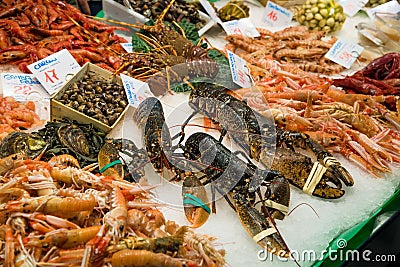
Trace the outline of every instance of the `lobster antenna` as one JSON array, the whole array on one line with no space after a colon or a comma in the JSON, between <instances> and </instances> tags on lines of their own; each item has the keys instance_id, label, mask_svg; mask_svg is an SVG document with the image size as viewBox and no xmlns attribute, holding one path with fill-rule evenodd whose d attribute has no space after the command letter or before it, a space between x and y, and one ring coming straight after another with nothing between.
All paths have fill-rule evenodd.
<instances>
[{"instance_id":1,"label":"lobster antenna","mask_svg":"<svg viewBox=\"0 0 400 267\"><path fill-rule=\"evenodd\" d=\"M156 18L155 24L161 23L164 19L165 16L173 4L174 4L175 0L172 0L166 7L162 12L157 19Z\"/></svg>"},{"instance_id":2,"label":"lobster antenna","mask_svg":"<svg viewBox=\"0 0 400 267\"><path fill-rule=\"evenodd\" d=\"M288 216L294 211L302 205L305 205L311 208L312 210L316 215L319 219L320 219L320 218L317 212L316 211L310 204L306 203L301 203L297 205L285 216Z\"/></svg>"}]
</instances>

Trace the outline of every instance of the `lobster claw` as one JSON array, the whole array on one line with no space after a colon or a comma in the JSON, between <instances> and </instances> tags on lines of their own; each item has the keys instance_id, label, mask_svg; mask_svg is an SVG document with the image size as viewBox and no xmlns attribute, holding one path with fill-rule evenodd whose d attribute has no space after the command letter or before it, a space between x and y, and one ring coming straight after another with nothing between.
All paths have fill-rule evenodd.
<instances>
[{"instance_id":1,"label":"lobster claw","mask_svg":"<svg viewBox=\"0 0 400 267\"><path fill-rule=\"evenodd\" d=\"M281 175L280 175L267 183L267 192L270 194L266 196L266 200L263 200L264 205L271 209L270 214L273 219L278 219L282 220L287 214L289 210L290 196L290 188L289 183L287 179Z\"/></svg>"},{"instance_id":2,"label":"lobster claw","mask_svg":"<svg viewBox=\"0 0 400 267\"><path fill-rule=\"evenodd\" d=\"M208 219L210 214L210 210L209 203L206 191L204 187L198 178L194 174L190 174L184 178L182 189L182 193L184 208L184 212L187 219L191 224L191 227L197 228L203 225Z\"/></svg>"},{"instance_id":3,"label":"lobster claw","mask_svg":"<svg viewBox=\"0 0 400 267\"><path fill-rule=\"evenodd\" d=\"M335 177L337 177L347 186L352 186L354 185L354 181L352 177L348 171L344 168L336 158L332 157L325 157L323 160L324 165L333 173Z\"/></svg>"},{"instance_id":4,"label":"lobster claw","mask_svg":"<svg viewBox=\"0 0 400 267\"><path fill-rule=\"evenodd\" d=\"M269 252L281 257L289 257L290 253L289 249L285 243L282 237L278 232L275 226L272 222L273 218L264 218L261 213L248 202L244 194L237 192L232 195L235 208L238 215L239 219L246 230L248 232L255 242L265 249L267 249Z\"/></svg>"},{"instance_id":5,"label":"lobster claw","mask_svg":"<svg viewBox=\"0 0 400 267\"><path fill-rule=\"evenodd\" d=\"M311 158L297 152L282 148L277 148L278 153L275 158L271 168L280 171L289 181L292 184L298 188L303 190L305 193L327 199L334 199L342 197L345 192L342 188L341 180L347 185L353 185L353 180L347 171L337 160L330 156L330 160L325 160L323 164L318 161L312 163ZM331 186L331 182L335 187Z\"/></svg>"}]
</instances>

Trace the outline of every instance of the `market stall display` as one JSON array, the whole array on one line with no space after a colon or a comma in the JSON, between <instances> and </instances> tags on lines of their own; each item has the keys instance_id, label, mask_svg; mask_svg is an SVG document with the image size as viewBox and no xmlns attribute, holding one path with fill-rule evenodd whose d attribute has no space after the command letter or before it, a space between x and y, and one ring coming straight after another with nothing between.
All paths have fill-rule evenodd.
<instances>
[{"instance_id":1,"label":"market stall display","mask_svg":"<svg viewBox=\"0 0 400 267\"><path fill-rule=\"evenodd\" d=\"M0 118L9 125L2 132L0 172L0 238L4 243L0 250L0 263L35 265L128 266L260 266L270 260L275 267L297 264L303 266L320 265L328 256L322 251L333 248L346 249L336 238L355 225L371 220L381 212L374 211L398 196L399 182L395 172L400 161L397 81L399 54L387 51L367 65L355 63L344 75L344 67L324 57L344 36L334 34L351 29L340 25L355 20L345 17L335 1L309 0L304 8L314 29L314 19L322 23L316 32L294 21L283 30L273 31L259 25L255 28L261 36L249 38L247 30L241 29L223 39L220 30L208 43L201 43L195 26L185 20L178 23L163 23L170 18L166 13L176 1L154 4L155 23L129 25L131 31L120 38L114 31L125 29L126 23L114 27L87 16L62 1L42 0L36 5L28 1L11 4L5 0L0 7L1 61L3 65L18 64L23 72L28 64L66 47L80 64L89 62L52 96L51 118L63 119L48 123L40 129L25 130L42 122L29 101L21 104L4 97ZM181 18L194 10L181 5L175 11ZM307 250L314 250L315 258L307 259L295 255ZM131 39L133 52L123 51L120 44ZM235 75L248 85L239 89L233 85ZM323 4L332 6L340 14L325 13ZM234 1L216 3L217 8L235 6ZM226 51L234 52L247 62L243 68L236 64L241 60ZM250 20L256 7L250 4ZM217 48L210 46L217 37ZM22 119L22 113L33 120ZM11 104L16 110L6 110Z\"/></svg>"}]
</instances>

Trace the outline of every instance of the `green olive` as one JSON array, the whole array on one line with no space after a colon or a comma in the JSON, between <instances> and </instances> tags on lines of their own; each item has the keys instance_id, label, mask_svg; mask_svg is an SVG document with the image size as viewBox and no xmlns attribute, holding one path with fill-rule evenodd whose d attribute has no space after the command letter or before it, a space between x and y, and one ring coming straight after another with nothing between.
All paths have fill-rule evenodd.
<instances>
[{"instance_id":1,"label":"green olive","mask_svg":"<svg viewBox=\"0 0 400 267\"><path fill-rule=\"evenodd\" d=\"M321 29L326 32L330 32L331 31L331 27L327 26L325 26Z\"/></svg>"},{"instance_id":2,"label":"green olive","mask_svg":"<svg viewBox=\"0 0 400 267\"><path fill-rule=\"evenodd\" d=\"M325 18L327 18L329 15L328 10L326 9L320 9L319 13Z\"/></svg>"},{"instance_id":3,"label":"green olive","mask_svg":"<svg viewBox=\"0 0 400 267\"><path fill-rule=\"evenodd\" d=\"M323 19L319 21L318 26L322 28L326 25L326 21L327 20Z\"/></svg>"},{"instance_id":4,"label":"green olive","mask_svg":"<svg viewBox=\"0 0 400 267\"><path fill-rule=\"evenodd\" d=\"M319 8L315 6L311 8L311 12L315 14L318 13L319 9Z\"/></svg>"},{"instance_id":5,"label":"green olive","mask_svg":"<svg viewBox=\"0 0 400 267\"><path fill-rule=\"evenodd\" d=\"M314 18L319 21L323 19L322 15L318 13L316 14L315 14Z\"/></svg>"},{"instance_id":6,"label":"green olive","mask_svg":"<svg viewBox=\"0 0 400 267\"><path fill-rule=\"evenodd\" d=\"M335 24L335 22L334 18L331 17L327 19L326 24L331 27Z\"/></svg>"},{"instance_id":7,"label":"green olive","mask_svg":"<svg viewBox=\"0 0 400 267\"><path fill-rule=\"evenodd\" d=\"M313 19L314 15L311 13L307 13L306 17L306 21L307 19L308 21L312 19Z\"/></svg>"},{"instance_id":8,"label":"green olive","mask_svg":"<svg viewBox=\"0 0 400 267\"><path fill-rule=\"evenodd\" d=\"M297 21L301 24L304 22L306 17L303 15L302 15L298 17Z\"/></svg>"}]
</instances>

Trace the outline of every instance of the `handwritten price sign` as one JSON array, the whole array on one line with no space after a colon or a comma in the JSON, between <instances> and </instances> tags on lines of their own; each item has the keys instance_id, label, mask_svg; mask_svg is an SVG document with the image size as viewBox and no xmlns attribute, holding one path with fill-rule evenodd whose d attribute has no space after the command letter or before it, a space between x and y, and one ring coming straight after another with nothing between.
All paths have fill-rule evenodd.
<instances>
[{"instance_id":1,"label":"handwritten price sign","mask_svg":"<svg viewBox=\"0 0 400 267\"><path fill-rule=\"evenodd\" d=\"M259 37L260 35L256 28L252 23L249 18L243 18L239 20L235 20L224 22L221 25L226 33L227 33L227 35L235 34L244 35L248 37Z\"/></svg>"},{"instance_id":2,"label":"handwritten price sign","mask_svg":"<svg viewBox=\"0 0 400 267\"><path fill-rule=\"evenodd\" d=\"M363 8L368 1L369 0L339 0L338 2L343 8L343 10L346 15L351 17L355 15L361 8Z\"/></svg>"},{"instance_id":3,"label":"handwritten price sign","mask_svg":"<svg viewBox=\"0 0 400 267\"><path fill-rule=\"evenodd\" d=\"M80 67L79 65L69 52L65 49L62 50L47 57L43 59L28 65L28 68L32 73L39 81L50 95L54 93L69 79L77 72L79 71Z\"/></svg>"},{"instance_id":4,"label":"handwritten price sign","mask_svg":"<svg viewBox=\"0 0 400 267\"><path fill-rule=\"evenodd\" d=\"M331 48L327 53L325 56L327 58L338 64L339 64L348 69L350 68L357 58L360 55L364 48L360 45L342 40L339 39Z\"/></svg>"},{"instance_id":5,"label":"handwritten price sign","mask_svg":"<svg viewBox=\"0 0 400 267\"><path fill-rule=\"evenodd\" d=\"M133 44L131 43L120 43L120 44L126 52L131 53L133 52Z\"/></svg>"},{"instance_id":6,"label":"handwritten price sign","mask_svg":"<svg viewBox=\"0 0 400 267\"><path fill-rule=\"evenodd\" d=\"M241 58L235 54L228 50L227 49L228 54L228 58L233 82L244 88L249 87L252 85L250 76L249 71L248 67L247 69L246 61Z\"/></svg>"},{"instance_id":7,"label":"handwritten price sign","mask_svg":"<svg viewBox=\"0 0 400 267\"><path fill-rule=\"evenodd\" d=\"M121 78L128 100L129 104L135 107L138 107L141 102L145 99L151 96L153 96L147 83L141 81L133 78L129 76L122 74L121 73Z\"/></svg>"},{"instance_id":8,"label":"handwritten price sign","mask_svg":"<svg viewBox=\"0 0 400 267\"><path fill-rule=\"evenodd\" d=\"M266 6L265 10L265 14L263 19L263 23L268 27L275 28L279 29L284 28L289 26L293 16L293 13L287 9L269 1Z\"/></svg>"},{"instance_id":9,"label":"handwritten price sign","mask_svg":"<svg viewBox=\"0 0 400 267\"><path fill-rule=\"evenodd\" d=\"M21 101L32 99L39 97L48 97L47 93L41 85L39 81L31 74L13 73L1 73L1 83L3 90L3 96L13 96L16 100Z\"/></svg>"}]
</instances>

